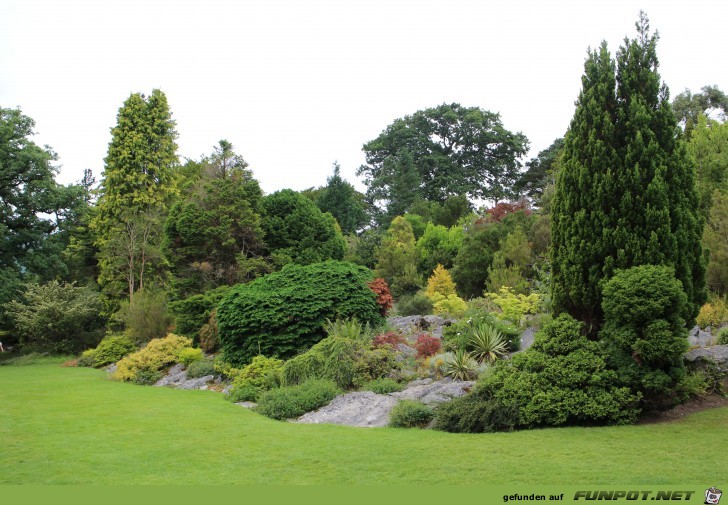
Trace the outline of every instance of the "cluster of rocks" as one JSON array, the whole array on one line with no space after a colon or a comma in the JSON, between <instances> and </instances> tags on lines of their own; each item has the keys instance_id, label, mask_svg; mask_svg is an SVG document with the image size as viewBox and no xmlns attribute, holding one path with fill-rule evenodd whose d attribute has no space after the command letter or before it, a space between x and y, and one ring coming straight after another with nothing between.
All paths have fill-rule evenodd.
<instances>
[{"instance_id":1,"label":"cluster of rocks","mask_svg":"<svg viewBox=\"0 0 728 505\"><path fill-rule=\"evenodd\" d=\"M388 424L391 411L400 400L416 400L431 406L439 404L464 395L472 388L474 381L457 381L447 378L442 380L424 379L411 381L403 391L386 394L379 394L371 392L354 392L338 396L327 405L316 411L305 414L296 421L300 423L313 424L325 423L359 427L382 427Z\"/></svg>"},{"instance_id":2,"label":"cluster of rocks","mask_svg":"<svg viewBox=\"0 0 728 505\"><path fill-rule=\"evenodd\" d=\"M168 370L166 375L156 382L154 386L168 386L177 388L190 390L194 389L207 390L210 384L221 384L221 379L219 376L209 375L198 378L188 378L186 369L183 364L178 363Z\"/></svg>"}]
</instances>

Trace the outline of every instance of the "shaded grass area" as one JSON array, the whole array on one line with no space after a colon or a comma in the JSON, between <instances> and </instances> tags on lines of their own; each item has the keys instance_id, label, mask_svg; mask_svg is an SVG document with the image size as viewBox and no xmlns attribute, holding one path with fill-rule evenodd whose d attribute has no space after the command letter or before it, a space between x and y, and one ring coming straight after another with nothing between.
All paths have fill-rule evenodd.
<instances>
[{"instance_id":1,"label":"shaded grass area","mask_svg":"<svg viewBox=\"0 0 728 505\"><path fill-rule=\"evenodd\" d=\"M220 393L137 386L107 380L104 371L46 365L0 367L0 484L394 484L634 484L675 484L689 482L718 482L725 478L725 457L728 447L728 408L712 409L675 422L623 427L546 429L511 433L468 435L404 429L364 429L325 425L303 425L274 421L225 401Z\"/></svg>"}]
</instances>

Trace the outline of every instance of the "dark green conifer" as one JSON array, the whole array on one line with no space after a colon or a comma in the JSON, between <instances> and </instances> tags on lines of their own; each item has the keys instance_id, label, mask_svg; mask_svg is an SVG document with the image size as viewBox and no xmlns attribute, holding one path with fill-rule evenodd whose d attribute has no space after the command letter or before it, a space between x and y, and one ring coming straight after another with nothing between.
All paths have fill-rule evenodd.
<instances>
[{"instance_id":1,"label":"dark green conifer","mask_svg":"<svg viewBox=\"0 0 728 505\"><path fill-rule=\"evenodd\" d=\"M692 318L705 298L704 276L705 270L700 243L702 223L698 214L693 167L684 145L678 138L677 122L670 106L667 86L661 85L655 48L658 37L650 34L647 17L641 12L637 26L638 36L635 40L626 39L617 54L616 68L604 42L599 51L589 52L575 114L565 138L562 168L555 194L552 233L553 293L556 312L566 312L587 323L589 329L596 330L602 321L601 294L604 282L610 279L616 270L646 264L672 266L693 308Z\"/></svg>"}]
</instances>

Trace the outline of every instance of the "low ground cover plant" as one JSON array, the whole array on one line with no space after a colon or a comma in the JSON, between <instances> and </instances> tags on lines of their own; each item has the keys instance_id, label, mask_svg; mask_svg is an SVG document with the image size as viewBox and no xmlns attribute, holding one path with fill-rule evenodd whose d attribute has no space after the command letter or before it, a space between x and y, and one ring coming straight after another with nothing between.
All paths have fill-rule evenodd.
<instances>
[{"instance_id":1,"label":"low ground cover plant","mask_svg":"<svg viewBox=\"0 0 728 505\"><path fill-rule=\"evenodd\" d=\"M378 394L386 394L401 391L404 387L403 385L392 379L388 378L380 378L371 381L367 383L362 386L362 390L367 391L371 391Z\"/></svg>"},{"instance_id":2,"label":"low ground cover plant","mask_svg":"<svg viewBox=\"0 0 728 505\"><path fill-rule=\"evenodd\" d=\"M294 386L286 386L270 390L260 395L256 409L257 412L273 419L281 420L292 419L319 408L325 405L342 392L340 388L331 380L312 379Z\"/></svg>"}]
</instances>

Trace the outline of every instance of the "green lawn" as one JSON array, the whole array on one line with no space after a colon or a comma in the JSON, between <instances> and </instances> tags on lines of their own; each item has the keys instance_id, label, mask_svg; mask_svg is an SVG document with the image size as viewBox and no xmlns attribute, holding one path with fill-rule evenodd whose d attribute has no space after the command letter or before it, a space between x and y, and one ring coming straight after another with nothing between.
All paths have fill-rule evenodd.
<instances>
[{"instance_id":1,"label":"green lawn","mask_svg":"<svg viewBox=\"0 0 728 505\"><path fill-rule=\"evenodd\" d=\"M302 425L273 421L225 401L221 394L208 391L187 391L131 385L107 380L104 371L46 365L0 366L0 484L369 484L487 484L491 485L598 484L632 484L655 485L695 482L722 482L726 478L728 446L728 408L710 410L667 424L622 427L549 429L513 433L469 435L402 429L365 429L323 425Z\"/></svg>"}]
</instances>

